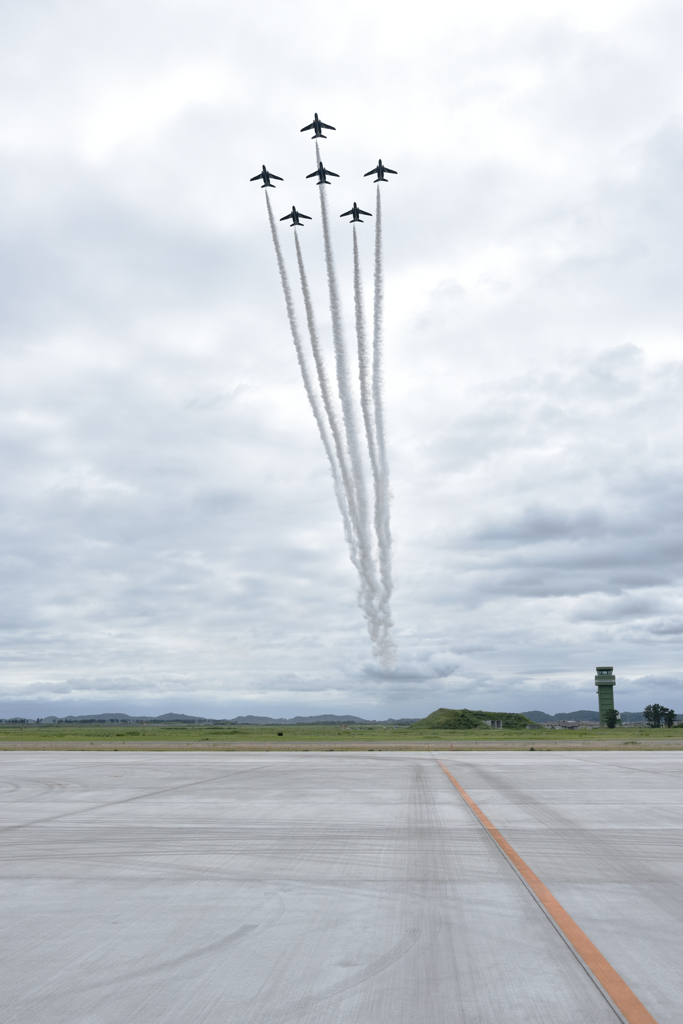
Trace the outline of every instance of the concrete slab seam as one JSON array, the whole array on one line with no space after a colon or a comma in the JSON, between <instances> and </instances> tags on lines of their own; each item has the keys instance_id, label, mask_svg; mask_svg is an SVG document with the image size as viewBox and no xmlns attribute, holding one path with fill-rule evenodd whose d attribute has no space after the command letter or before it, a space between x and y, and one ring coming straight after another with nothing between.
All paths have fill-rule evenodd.
<instances>
[{"instance_id":1,"label":"concrete slab seam","mask_svg":"<svg viewBox=\"0 0 683 1024\"><path fill-rule=\"evenodd\" d=\"M442 762L438 761L439 766L485 829L566 942L622 1021L626 1024L657 1024L656 1020L639 1000L636 995L544 884L496 828Z\"/></svg>"}]
</instances>

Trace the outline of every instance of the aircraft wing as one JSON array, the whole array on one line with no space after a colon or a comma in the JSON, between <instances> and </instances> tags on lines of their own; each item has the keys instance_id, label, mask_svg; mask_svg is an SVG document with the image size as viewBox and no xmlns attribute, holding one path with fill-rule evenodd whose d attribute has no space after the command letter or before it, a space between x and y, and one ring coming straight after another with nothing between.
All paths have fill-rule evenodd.
<instances>
[{"instance_id":1,"label":"aircraft wing","mask_svg":"<svg viewBox=\"0 0 683 1024\"><path fill-rule=\"evenodd\" d=\"M329 170L326 170L325 173L332 176L339 177L339 174L336 173Z\"/></svg>"},{"instance_id":2,"label":"aircraft wing","mask_svg":"<svg viewBox=\"0 0 683 1024\"><path fill-rule=\"evenodd\" d=\"M343 217L348 216L353 214L353 209L341 214L340 217Z\"/></svg>"},{"instance_id":3,"label":"aircraft wing","mask_svg":"<svg viewBox=\"0 0 683 1024\"><path fill-rule=\"evenodd\" d=\"M319 175L319 170L316 170L310 174L306 175L306 179L311 178Z\"/></svg>"},{"instance_id":4,"label":"aircraft wing","mask_svg":"<svg viewBox=\"0 0 683 1024\"><path fill-rule=\"evenodd\" d=\"M361 214L368 216L372 216L372 214L367 211L364 211L360 209L359 208L358 213Z\"/></svg>"},{"instance_id":5,"label":"aircraft wing","mask_svg":"<svg viewBox=\"0 0 683 1024\"><path fill-rule=\"evenodd\" d=\"M379 168L380 167L376 167L376 168L370 171L365 173L364 176L370 176L378 172Z\"/></svg>"},{"instance_id":6,"label":"aircraft wing","mask_svg":"<svg viewBox=\"0 0 683 1024\"><path fill-rule=\"evenodd\" d=\"M300 131L303 132L313 129L314 129L315 125L316 124L312 123L307 126L301 129ZM329 126L324 126L327 127Z\"/></svg>"},{"instance_id":7,"label":"aircraft wing","mask_svg":"<svg viewBox=\"0 0 683 1024\"><path fill-rule=\"evenodd\" d=\"M298 216L305 219L312 219L311 217L302 213L299 213Z\"/></svg>"},{"instance_id":8,"label":"aircraft wing","mask_svg":"<svg viewBox=\"0 0 683 1024\"><path fill-rule=\"evenodd\" d=\"M294 214L290 213L285 216L281 218L280 217L280 221L284 221L288 219L292 219Z\"/></svg>"},{"instance_id":9,"label":"aircraft wing","mask_svg":"<svg viewBox=\"0 0 683 1024\"><path fill-rule=\"evenodd\" d=\"M398 173L394 170L390 169L389 168L385 166L383 170L389 173L397 174Z\"/></svg>"},{"instance_id":10,"label":"aircraft wing","mask_svg":"<svg viewBox=\"0 0 683 1024\"><path fill-rule=\"evenodd\" d=\"M336 130L333 126L320 122L320 126L327 129L332 130ZM313 126L308 126L311 127Z\"/></svg>"},{"instance_id":11,"label":"aircraft wing","mask_svg":"<svg viewBox=\"0 0 683 1024\"><path fill-rule=\"evenodd\" d=\"M250 181L253 181L258 180L263 178L264 176L263 172L251 178Z\"/></svg>"},{"instance_id":12,"label":"aircraft wing","mask_svg":"<svg viewBox=\"0 0 683 1024\"><path fill-rule=\"evenodd\" d=\"M283 181L284 179L272 173L269 173L269 177L278 180Z\"/></svg>"}]
</instances>

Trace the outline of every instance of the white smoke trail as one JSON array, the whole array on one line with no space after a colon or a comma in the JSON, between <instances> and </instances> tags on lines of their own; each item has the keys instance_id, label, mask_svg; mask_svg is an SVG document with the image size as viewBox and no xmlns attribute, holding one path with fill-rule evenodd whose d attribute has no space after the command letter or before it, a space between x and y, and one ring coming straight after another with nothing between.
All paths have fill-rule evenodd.
<instances>
[{"instance_id":1,"label":"white smoke trail","mask_svg":"<svg viewBox=\"0 0 683 1024\"><path fill-rule=\"evenodd\" d=\"M323 185L319 185L325 256L335 358L337 383L348 451L352 470L357 512L356 524L361 566L361 584L374 652L382 658L380 642L383 632L381 605L383 597L382 588L377 576L372 550L367 490L356 415L351 387L341 311L341 306L334 262L325 189ZM316 154L319 163L319 149L316 142Z\"/></svg>"},{"instance_id":2,"label":"white smoke trail","mask_svg":"<svg viewBox=\"0 0 683 1024\"><path fill-rule=\"evenodd\" d=\"M338 417L326 369L318 334L310 291L298 235L295 228L295 244L300 280L310 342L317 373L320 390L329 428L334 442L336 456L348 509L353 542L349 544L352 561L359 573L360 587L358 602L365 616L371 637L375 643L376 628L373 595L365 584L359 552L358 527L359 516L353 478L343 433Z\"/></svg>"},{"instance_id":3,"label":"white smoke trail","mask_svg":"<svg viewBox=\"0 0 683 1024\"><path fill-rule=\"evenodd\" d=\"M375 431L378 465L378 482L376 494L379 570L388 610L393 591L392 556L392 538L391 534L389 470L387 457L383 401L383 314L384 304L381 193L379 182L376 189L375 245L373 324L373 353L372 384ZM390 640L386 647L386 665L392 668L396 658L394 642Z\"/></svg>"},{"instance_id":4,"label":"white smoke trail","mask_svg":"<svg viewBox=\"0 0 683 1024\"><path fill-rule=\"evenodd\" d=\"M379 473L379 466L375 430L372 383L372 368L368 346L363 299L362 283L356 226L354 222L353 227L354 294L355 323L357 342L361 406L373 477L376 483Z\"/></svg>"},{"instance_id":5,"label":"white smoke trail","mask_svg":"<svg viewBox=\"0 0 683 1024\"><path fill-rule=\"evenodd\" d=\"M292 298L292 294L278 237L277 228L268 193L265 191L266 202L272 238L285 301L290 329L305 389L323 444L331 469L336 499L341 513L345 537L349 547L352 561L360 572L356 534L347 499L347 495L333 445L305 355Z\"/></svg>"},{"instance_id":6,"label":"white smoke trail","mask_svg":"<svg viewBox=\"0 0 683 1024\"><path fill-rule=\"evenodd\" d=\"M295 228L294 234L298 268L310 342L317 374L324 409L327 417L327 421L334 443L337 460L348 499L349 508L354 522L357 516L355 496L349 460L340 423L338 417L321 347L300 242Z\"/></svg>"},{"instance_id":7,"label":"white smoke trail","mask_svg":"<svg viewBox=\"0 0 683 1024\"><path fill-rule=\"evenodd\" d=\"M353 266L355 321L357 342L361 406L373 480L375 500L374 505L374 520L381 579L383 590L380 608L382 617L382 637L380 643L384 665L393 661L393 645L387 633L393 624L391 616L390 603L391 594L382 575L382 565L387 561L385 549L386 531L383 502L383 479L377 444L373 386L374 357L371 363L367 335L357 230L354 222L353 227Z\"/></svg>"}]
</instances>

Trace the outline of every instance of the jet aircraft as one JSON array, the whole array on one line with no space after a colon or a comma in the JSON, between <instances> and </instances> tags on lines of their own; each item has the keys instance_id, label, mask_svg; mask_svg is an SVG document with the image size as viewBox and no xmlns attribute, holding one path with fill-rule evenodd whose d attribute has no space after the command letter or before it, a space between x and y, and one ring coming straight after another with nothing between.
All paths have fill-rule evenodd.
<instances>
[{"instance_id":1,"label":"jet aircraft","mask_svg":"<svg viewBox=\"0 0 683 1024\"><path fill-rule=\"evenodd\" d=\"M305 132L309 130L313 129L314 133L312 138L326 138L327 136L323 135L321 129L325 128L329 130L336 130L333 126L326 124L320 120L316 112L314 116L314 121L307 126L301 129L301 132Z\"/></svg>"},{"instance_id":2,"label":"jet aircraft","mask_svg":"<svg viewBox=\"0 0 683 1024\"><path fill-rule=\"evenodd\" d=\"M271 184L271 179L275 179L281 181L284 179L268 171L264 165L262 165L262 172L249 180L254 181L261 179L263 179L264 183L261 187L277 187Z\"/></svg>"},{"instance_id":3,"label":"jet aircraft","mask_svg":"<svg viewBox=\"0 0 683 1024\"><path fill-rule=\"evenodd\" d=\"M360 215L362 214L366 216L372 216L372 214L359 208L354 201L352 209L340 215L342 217L351 216L351 222L365 223L361 220Z\"/></svg>"},{"instance_id":4,"label":"jet aircraft","mask_svg":"<svg viewBox=\"0 0 683 1024\"><path fill-rule=\"evenodd\" d=\"M290 213L279 219L283 221L290 219L292 220L291 227L296 226L306 226L301 223L300 218L308 219L312 219L311 217L296 210L294 205Z\"/></svg>"},{"instance_id":5,"label":"jet aircraft","mask_svg":"<svg viewBox=\"0 0 683 1024\"><path fill-rule=\"evenodd\" d=\"M387 181L385 173L397 174L397 172L385 166L380 159L376 168L366 173L364 176L369 176L375 174L379 176L375 179L375 183L382 181L383 182Z\"/></svg>"},{"instance_id":6,"label":"jet aircraft","mask_svg":"<svg viewBox=\"0 0 683 1024\"><path fill-rule=\"evenodd\" d=\"M317 184L329 184L326 176L331 175L335 177L339 177L339 175L331 171L324 168L322 161L319 161L318 169L305 177L308 178L312 178L317 176L319 179Z\"/></svg>"}]
</instances>

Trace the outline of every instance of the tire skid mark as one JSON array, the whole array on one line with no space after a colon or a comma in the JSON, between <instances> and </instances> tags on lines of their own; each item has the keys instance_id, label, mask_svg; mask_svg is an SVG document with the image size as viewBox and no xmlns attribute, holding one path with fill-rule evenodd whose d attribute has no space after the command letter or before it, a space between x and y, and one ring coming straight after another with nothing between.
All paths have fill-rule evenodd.
<instances>
[{"instance_id":1,"label":"tire skid mark","mask_svg":"<svg viewBox=\"0 0 683 1024\"><path fill-rule=\"evenodd\" d=\"M291 1001L280 1010L257 1014L258 1024L286 1024L290 1021L302 1019L319 1005L335 998L342 999L354 994L357 989L392 967L413 950L413 956L420 956L437 939L443 924L442 912L432 903L430 898L416 891L410 891L410 900L415 906L416 922L405 930L399 941L385 953L347 977L327 987L303 997L295 1002ZM391 894L374 891L374 897L382 902L393 902L395 897ZM252 1019L245 1005L240 1021L245 1022ZM327 891L327 887L315 886L309 893Z\"/></svg>"},{"instance_id":2,"label":"tire skid mark","mask_svg":"<svg viewBox=\"0 0 683 1024\"><path fill-rule=\"evenodd\" d=\"M669 768L663 769L659 766L652 766L652 767L623 764L612 761L606 762L587 757L581 759L582 763L599 767L604 770L610 769L620 771L622 770L653 775L659 778L665 776L676 779L680 779L683 775L683 769L677 771ZM641 751L635 750L624 752L629 755L642 753L644 754L653 753L653 751Z\"/></svg>"},{"instance_id":3,"label":"tire skid mark","mask_svg":"<svg viewBox=\"0 0 683 1024\"><path fill-rule=\"evenodd\" d=\"M279 905L269 920L261 921L255 924L245 924L226 936L180 955L147 967L141 967L136 970L122 971L101 982L74 987L61 991L52 990L33 999L26 1000L18 1009L24 1012L29 1006L37 1010L61 996L70 996L90 993L116 985L125 984L157 973L182 967L187 964L211 954L236 945L248 938L256 929L273 927L281 918L285 909L285 904L281 895L277 892L274 897ZM4 1018L10 1024L13 1017Z\"/></svg>"},{"instance_id":4,"label":"tire skid mark","mask_svg":"<svg viewBox=\"0 0 683 1024\"><path fill-rule=\"evenodd\" d=\"M303 998L289 1009L260 1019L259 1024L282 1024L293 1019L300 1019L318 1004L338 996L342 997L351 994L351 990L356 988L388 969L405 956L417 943L422 933L422 928L412 926L392 949L369 965L348 978L340 981L319 992Z\"/></svg>"},{"instance_id":5,"label":"tire skid mark","mask_svg":"<svg viewBox=\"0 0 683 1024\"><path fill-rule=\"evenodd\" d=\"M173 786L148 791L128 797L113 801L107 801L55 815L0 827L0 833L6 833L71 817L89 812L126 804L156 796L187 789L195 786L199 786L255 771L273 768L277 765L265 763L239 770L224 772L218 775Z\"/></svg>"}]
</instances>

